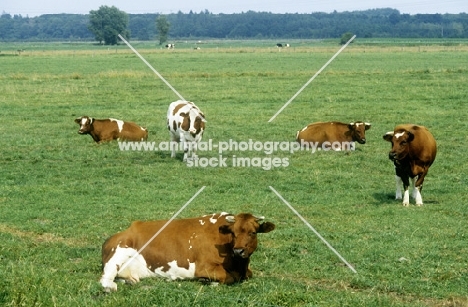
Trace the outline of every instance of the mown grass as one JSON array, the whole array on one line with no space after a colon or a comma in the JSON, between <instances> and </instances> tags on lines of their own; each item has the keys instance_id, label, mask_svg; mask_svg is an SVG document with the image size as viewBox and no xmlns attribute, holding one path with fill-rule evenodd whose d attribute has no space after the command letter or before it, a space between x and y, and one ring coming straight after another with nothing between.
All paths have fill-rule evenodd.
<instances>
[{"instance_id":1,"label":"mown grass","mask_svg":"<svg viewBox=\"0 0 468 307\"><path fill-rule=\"evenodd\" d=\"M169 140L165 124L167 105L178 98L137 57L122 46L117 52L93 46L78 52L53 44L47 45L47 51L28 49L19 56L1 57L0 93L2 149L0 175L0 236L2 243L0 250L0 303L6 306L220 306L464 306L468 305L467 210L466 114L468 107L466 44L456 48L427 43L422 50L396 41L392 44L350 46L271 123L266 122L340 47L330 44L323 46L312 45L280 52L263 44L241 48L211 46L200 50L154 50L142 45L142 54L185 98L196 102L207 115L206 141L294 141L295 132L310 122L333 120L347 121L364 120L373 124L367 135L368 143L351 153L335 152L276 152L271 155L252 151L229 151L222 154L231 162L232 156L266 159L276 157L288 159L290 165L266 170L259 167L189 168L178 159L170 159L170 152L121 152L115 142L96 146L90 136L79 136L74 118L85 114L99 118L115 117L136 122L149 128L149 141L164 142ZM186 217L221 211L247 211L264 216L278 226L276 230L260 237L259 248L252 258L253 279L233 286L210 287L194 282L168 282L156 279L144 280L135 286L119 285L118 292L107 295L100 289L100 246L109 235L128 227L132 220L169 218L203 186L207 187L179 216ZM394 198L393 166L387 158L389 144L382 140L382 135L404 121L428 126L437 139L439 152L426 180L423 195L425 206L404 208ZM353 273L269 190L273 187L312 224L333 247L356 268L358 274ZM214 158L220 155L215 151L199 152L200 157Z\"/></svg>"}]
</instances>

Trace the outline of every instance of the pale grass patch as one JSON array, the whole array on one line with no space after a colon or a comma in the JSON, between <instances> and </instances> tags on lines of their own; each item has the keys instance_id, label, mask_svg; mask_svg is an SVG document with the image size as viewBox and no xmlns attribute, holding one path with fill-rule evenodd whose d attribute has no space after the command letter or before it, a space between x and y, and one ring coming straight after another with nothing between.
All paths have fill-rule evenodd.
<instances>
[{"instance_id":1,"label":"pale grass patch","mask_svg":"<svg viewBox=\"0 0 468 307\"><path fill-rule=\"evenodd\" d=\"M0 233L7 233L19 238L24 239L31 240L35 242L43 243L47 243L51 244L60 243L64 244L68 246L86 246L85 241L74 238L64 238L51 233L47 233L39 234L33 232L25 231L19 229L9 225L4 224L0 224Z\"/></svg>"}]
</instances>

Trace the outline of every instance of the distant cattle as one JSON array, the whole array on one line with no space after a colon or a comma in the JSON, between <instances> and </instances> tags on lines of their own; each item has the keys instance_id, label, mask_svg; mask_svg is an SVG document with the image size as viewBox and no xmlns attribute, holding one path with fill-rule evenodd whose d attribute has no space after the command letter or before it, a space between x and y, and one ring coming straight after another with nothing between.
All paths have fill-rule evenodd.
<instances>
[{"instance_id":1,"label":"distant cattle","mask_svg":"<svg viewBox=\"0 0 468 307\"><path fill-rule=\"evenodd\" d=\"M433 163L435 159L437 151L437 147L436 142L433 136L426 127L412 124L403 124L395 127L393 131L388 132L383 136L384 140L392 143L392 147L388 158L394 162L396 177L396 199L403 199L403 206L409 206L409 178L411 178L414 187L412 197L415 199L416 205L421 206L423 202L421 194L424 180L429 168ZM402 198L401 185L403 183L404 193Z\"/></svg>"},{"instance_id":2,"label":"distant cattle","mask_svg":"<svg viewBox=\"0 0 468 307\"><path fill-rule=\"evenodd\" d=\"M347 124L341 122L334 121L330 122L319 122L310 124L296 133L296 141L300 143L304 146L312 145L316 147L321 146L319 147L329 146L329 148L337 151L342 150L354 150L354 141L364 145L366 141L365 131L371 129L371 124L359 121L357 122L352 122Z\"/></svg>"},{"instance_id":3,"label":"distant cattle","mask_svg":"<svg viewBox=\"0 0 468 307\"><path fill-rule=\"evenodd\" d=\"M276 45L278 48L282 48L283 46L281 43L277 43Z\"/></svg>"},{"instance_id":4,"label":"distant cattle","mask_svg":"<svg viewBox=\"0 0 468 307\"><path fill-rule=\"evenodd\" d=\"M183 161L187 161L188 158L197 158L196 152L197 148L197 144L201 141L205 128L206 119L204 114L193 102L178 100L170 104L167 114L167 127L169 131L172 142L182 143L184 151ZM176 147L174 143L170 146L172 150L171 157L176 157Z\"/></svg>"},{"instance_id":5,"label":"distant cattle","mask_svg":"<svg viewBox=\"0 0 468 307\"><path fill-rule=\"evenodd\" d=\"M107 119L96 119L87 116L83 116L75 119L75 122L80 125L79 134L90 134L95 142L99 143L114 140L143 141L147 139L148 133L147 129L140 126L132 122L125 122L121 120L111 118Z\"/></svg>"},{"instance_id":6,"label":"distant cattle","mask_svg":"<svg viewBox=\"0 0 468 307\"><path fill-rule=\"evenodd\" d=\"M200 217L167 221L134 221L128 229L112 236L102 245L102 264L103 272L100 282L106 291L117 291L117 285L113 279L118 278L130 283L134 283L145 277L162 277L169 280L186 279L197 279L204 282L218 282L224 284L230 284L252 278L252 272L249 266L250 257L257 247L257 234L271 232L276 226L270 222L263 222L264 217L257 217L248 213L233 215L225 213L219 213Z\"/></svg>"},{"instance_id":7,"label":"distant cattle","mask_svg":"<svg viewBox=\"0 0 468 307\"><path fill-rule=\"evenodd\" d=\"M164 46L168 49L174 49L175 48L175 44L167 44Z\"/></svg>"}]
</instances>

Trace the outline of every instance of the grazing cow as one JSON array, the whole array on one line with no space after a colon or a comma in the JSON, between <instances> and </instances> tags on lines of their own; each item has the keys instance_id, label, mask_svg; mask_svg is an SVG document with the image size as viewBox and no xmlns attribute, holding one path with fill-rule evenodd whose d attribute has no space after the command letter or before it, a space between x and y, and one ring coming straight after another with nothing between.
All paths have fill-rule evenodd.
<instances>
[{"instance_id":1,"label":"grazing cow","mask_svg":"<svg viewBox=\"0 0 468 307\"><path fill-rule=\"evenodd\" d=\"M353 122L348 124L334 121L332 122L319 122L310 124L296 133L296 141L300 143L303 146L313 146L313 148L319 147L325 149L332 149L336 151L345 150L354 150L354 141L362 144L366 143L365 131L371 129L371 124L363 122Z\"/></svg>"},{"instance_id":2,"label":"grazing cow","mask_svg":"<svg viewBox=\"0 0 468 307\"><path fill-rule=\"evenodd\" d=\"M90 134L95 142L99 143L114 140L144 141L147 139L148 133L147 129L140 126L132 122L125 122L121 120L109 118L101 120L86 116L84 116L75 119L75 122L80 125L79 134Z\"/></svg>"},{"instance_id":3,"label":"grazing cow","mask_svg":"<svg viewBox=\"0 0 468 307\"><path fill-rule=\"evenodd\" d=\"M167 44L164 46L168 49L174 49L175 48L175 44Z\"/></svg>"},{"instance_id":4,"label":"grazing cow","mask_svg":"<svg viewBox=\"0 0 468 307\"><path fill-rule=\"evenodd\" d=\"M224 284L230 284L251 278L252 272L249 267L250 257L257 247L257 233L266 233L274 230L275 226L272 222L262 222L265 217L256 217L248 213L233 215L221 213L201 217L169 221L134 221L128 229L112 236L102 245L102 264L103 272L100 282L106 291L117 291L117 286L113 279L118 278L130 283L134 283L145 277L162 277L169 280L186 279L196 279L206 282L218 282Z\"/></svg>"},{"instance_id":5,"label":"grazing cow","mask_svg":"<svg viewBox=\"0 0 468 307\"><path fill-rule=\"evenodd\" d=\"M277 43L276 45L278 48L282 48L283 46L281 43Z\"/></svg>"},{"instance_id":6,"label":"grazing cow","mask_svg":"<svg viewBox=\"0 0 468 307\"><path fill-rule=\"evenodd\" d=\"M432 164L436 157L437 147L435 139L426 127L410 124L403 124L395 127L393 131L388 132L383 136L384 140L392 143L392 147L388 158L394 162L396 177L396 199L402 199L401 184L403 183L404 192L403 201L403 206L409 206L409 178L411 178L414 187L412 196L415 200L417 206L423 205L421 193L424 180L429 168Z\"/></svg>"},{"instance_id":7,"label":"grazing cow","mask_svg":"<svg viewBox=\"0 0 468 307\"><path fill-rule=\"evenodd\" d=\"M184 149L184 154L183 161L187 161L188 158L196 159L197 157L196 153L197 145L201 140L205 129L205 123L206 121L205 116L193 102L178 100L170 104L167 115L167 127L170 133L171 141L178 143L181 142ZM172 152L171 157L176 157L176 148L175 143L171 143Z\"/></svg>"},{"instance_id":8,"label":"grazing cow","mask_svg":"<svg viewBox=\"0 0 468 307\"><path fill-rule=\"evenodd\" d=\"M286 48L289 48L290 46L289 42L288 44L287 42L285 45Z\"/></svg>"}]
</instances>

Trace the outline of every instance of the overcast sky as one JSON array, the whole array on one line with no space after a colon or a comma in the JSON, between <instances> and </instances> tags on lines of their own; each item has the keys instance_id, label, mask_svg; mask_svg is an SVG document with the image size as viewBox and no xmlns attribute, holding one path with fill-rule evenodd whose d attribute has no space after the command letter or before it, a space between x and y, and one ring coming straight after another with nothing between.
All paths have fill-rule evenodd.
<instances>
[{"instance_id":1,"label":"overcast sky","mask_svg":"<svg viewBox=\"0 0 468 307\"><path fill-rule=\"evenodd\" d=\"M392 8L397 9L402 13L412 14L439 13L468 13L468 0L282 0L235 0L231 1L221 0L169 0L165 1L157 0L0 0L0 13L5 13L32 17L44 14L73 13L80 14L88 14L90 10L97 10L101 5L114 6L128 14L149 13L160 13L164 14L181 12L186 13L192 11L196 13L207 10L212 13L239 13L249 11L279 13L303 13L324 12L329 13L335 11L341 12L379 8Z\"/></svg>"}]
</instances>

